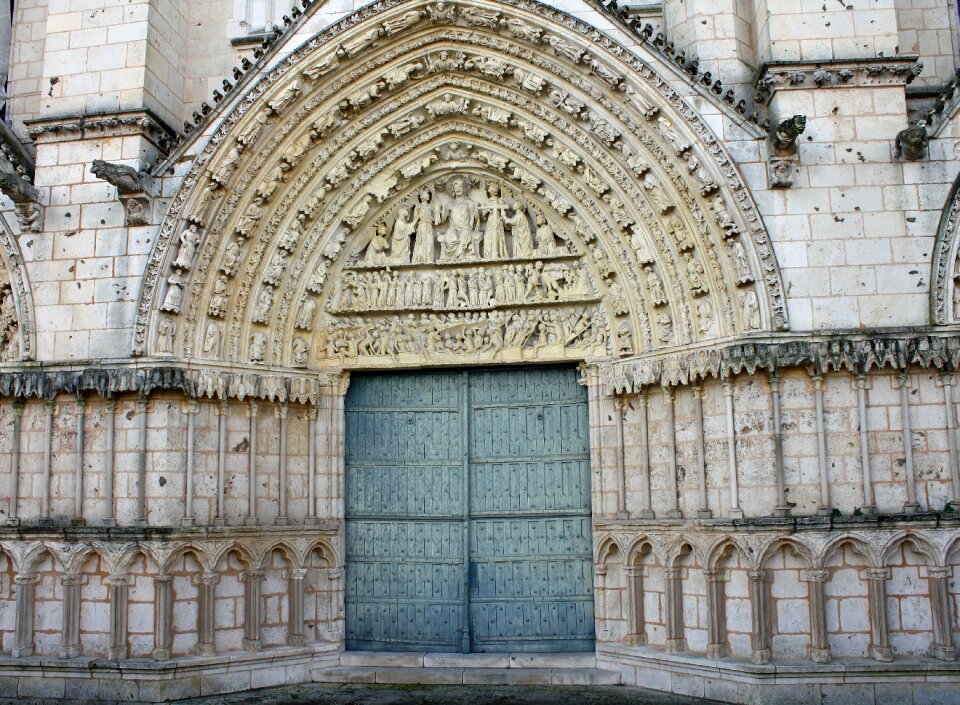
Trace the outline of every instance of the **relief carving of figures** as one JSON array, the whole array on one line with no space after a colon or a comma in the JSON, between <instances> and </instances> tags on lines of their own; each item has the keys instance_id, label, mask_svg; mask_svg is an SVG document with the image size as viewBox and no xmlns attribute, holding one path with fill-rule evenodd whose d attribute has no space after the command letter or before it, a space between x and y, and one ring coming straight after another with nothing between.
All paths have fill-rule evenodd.
<instances>
[{"instance_id":1,"label":"relief carving of figures","mask_svg":"<svg viewBox=\"0 0 960 705\"><path fill-rule=\"evenodd\" d=\"M323 115L314 122L311 127L311 137L314 139L322 139L330 130L335 128L342 124L343 120L336 109Z\"/></svg>"},{"instance_id":2,"label":"relief carving of figures","mask_svg":"<svg viewBox=\"0 0 960 705\"><path fill-rule=\"evenodd\" d=\"M42 223L43 207L38 203L29 201L24 203L15 203L15 213L22 233L38 233L42 232Z\"/></svg>"},{"instance_id":3,"label":"relief carving of figures","mask_svg":"<svg viewBox=\"0 0 960 705\"><path fill-rule=\"evenodd\" d=\"M266 335L262 331L251 336L249 350L249 358L250 362L262 363L264 360L266 349Z\"/></svg>"},{"instance_id":4,"label":"relief carving of figures","mask_svg":"<svg viewBox=\"0 0 960 705\"><path fill-rule=\"evenodd\" d=\"M16 307L13 294L13 288L7 278L0 294L0 352L0 357L5 361L17 360L20 354L19 337L19 322L17 318ZM4 277L8 277L10 273L4 272Z\"/></svg>"},{"instance_id":5,"label":"relief carving of figures","mask_svg":"<svg viewBox=\"0 0 960 705\"><path fill-rule=\"evenodd\" d=\"M269 114L265 111L260 111L248 126L243 129L238 135L236 139L241 145L248 146L256 140L269 120Z\"/></svg>"},{"instance_id":6,"label":"relief carving of figures","mask_svg":"<svg viewBox=\"0 0 960 705\"><path fill-rule=\"evenodd\" d=\"M517 38L535 43L539 43L541 39L542 30L532 26L522 20L511 18L505 20L501 20L501 25L505 26L510 34Z\"/></svg>"},{"instance_id":7,"label":"relief carving of figures","mask_svg":"<svg viewBox=\"0 0 960 705\"><path fill-rule=\"evenodd\" d=\"M461 8L460 15L468 25L478 27L484 27L496 30L499 27L500 13L473 7L468 8Z\"/></svg>"},{"instance_id":8,"label":"relief carving of figures","mask_svg":"<svg viewBox=\"0 0 960 705\"><path fill-rule=\"evenodd\" d=\"M235 276L238 270L242 256L242 251L240 241L236 240L231 240L226 247L222 261L219 269L225 274L229 276Z\"/></svg>"},{"instance_id":9,"label":"relief carving of figures","mask_svg":"<svg viewBox=\"0 0 960 705\"><path fill-rule=\"evenodd\" d=\"M756 292L752 289L740 294L739 299L742 311L744 327L748 330L757 330L761 327L761 323L759 303Z\"/></svg>"},{"instance_id":10,"label":"relief carving of figures","mask_svg":"<svg viewBox=\"0 0 960 705\"><path fill-rule=\"evenodd\" d=\"M295 219L288 225L278 243L278 247L288 252L292 252L300 238L306 225L307 215L303 212L298 212Z\"/></svg>"},{"instance_id":11,"label":"relief carving of figures","mask_svg":"<svg viewBox=\"0 0 960 705\"><path fill-rule=\"evenodd\" d=\"M576 168L580 161L580 155L563 145L554 145L554 150L556 159L566 166L572 168Z\"/></svg>"},{"instance_id":12,"label":"relief carving of figures","mask_svg":"<svg viewBox=\"0 0 960 705\"><path fill-rule=\"evenodd\" d=\"M654 259L647 245L643 233L637 226L631 230L630 243L637 259L640 264L648 264L653 263Z\"/></svg>"},{"instance_id":13,"label":"relief carving of figures","mask_svg":"<svg viewBox=\"0 0 960 705\"><path fill-rule=\"evenodd\" d=\"M313 138L309 132L299 138L284 151L281 156L282 163L280 168L285 172L296 167L300 162L313 143Z\"/></svg>"},{"instance_id":14,"label":"relief carving of figures","mask_svg":"<svg viewBox=\"0 0 960 705\"><path fill-rule=\"evenodd\" d=\"M575 64L579 63L586 52L561 37L553 35L544 36L544 41L551 46L551 47L558 56L564 56Z\"/></svg>"},{"instance_id":15,"label":"relief carving of figures","mask_svg":"<svg viewBox=\"0 0 960 705\"><path fill-rule=\"evenodd\" d=\"M510 125L511 112L495 107L485 106L481 106L474 109L473 114L480 116L489 123L496 124L505 127Z\"/></svg>"},{"instance_id":16,"label":"relief carving of figures","mask_svg":"<svg viewBox=\"0 0 960 705\"><path fill-rule=\"evenodd\" d=\"M499 80L503 79L505 75L512 73L512 67L499 57L481 56L474 56L467 59L463 64L463 68L469 71L476 70L482 75Z\"/></svg>"},{"instance_id":17,"label":"relief carving of figures","mask_svg":"<svg viewBox=\"0 0 960 705\"><path fill-rule=\"evenodd\" d=\"M272 289L268 287L264 287L260 292L257 298L253 311L253 321L257 323L268 323L274 300L274 295Z\"/></svg>"},{"instance_id":18,"label":"relief carving of figures","mask_svg":"<svg viewBox=\"0 0 960 705\"><path fill-rule=\"evenodd\" d=\"M514 79L519 87L536 95L541 93L546 84L545 79L534 72L519 68L515 68L513 72Z\"/></svg>"},{"instance_id":19,"label":"relief carving of figures","mask_svg":"<svg viewBox=\"0 0 960 705\"><path fill-rule=\"evenodd\" d=\"M182 304L184 281L179 271L175 271L167 280L167 291L162 305L160 310L179 314Z\"/></svg>"},{"instance_id":20,"label":"relief carving of figures","mask_svg":"<svg viewBox=\"0 0 960 705\"><path fill-rule=\"evenodd\" d=\"M588 64L594 74L613 88L618 88L624 78L613 71L594 57L589 55Z\"/></svg>"},{"instance_id":21,"label":"relief carving of figures","mask_svg":"<svg viewBox=\"0 0 960 705\"><path fill-rule=\"evenodd\" d=\"M444 93L440 100L431 103L426 106L426 110L431 117L435 119L441 117L451 115L466 115L469 109L470 101L465 98L460 98L454 99L453 95L449 93Z\"/></svg>"},{"instance_id":22,"label":"relief carving of figures","mask_svg":"<svg viewBox=\"0 0 960 705\"><path fill-rule=\"evenodd\" d=\"M696 178L701 195L706 196L719 188L717 184L710 176L697 157L691 151L686 158L688 172Z\"/></svg>"},{"instance_id":23,"label":"relief carving of figures","mask_svg":"<svg viewBox=\"0 0 960 705\"><path fill-rule=\"evenodd\" d=\"M423 123L425 119L421 113L411 113L390 124L387 128L394 138L398 138L410 132Z\"/></svg>"},{"instance_id":24,"label":"relief carving of figures","mask_svg":"<svg viewBox=\"0 0 960 705\"><path fill-rule=\"evenodd\" d=\"M378 80L372 84L351 94L344 100L340 104L340 109L345 111L349 109L359 110L370 104L379 97L385 86L383 81Z\"/></svg>"},{"instance_id":25,"label":"relief carving of figures","mask_svg":"<svg viewBox=\"0 0 960 705\"><path fill-rule=\"evenodd\" d=\"M441 223L442 213L439 203L434 199L433 192L427 189L423 189L418 193L413 212L413 221L415 228L415 241L412 256L412 263L425 263L432 262L434 258L435 242L434 228Z\"/></svg>"},{"instance_id":26,"label":"relief carving of figures","mask_svg":"<svg viewBox=\"0 0 960 705\"><path fill-rule=\"evenodd\" d=\"M166 317L162 317L158 323L157 334L157 353L163 355L169 355L173 353L174 344L174 340L176 332L176 324L170 319Z\"/></svg>"},{"instance_id":27,"label":"relief carving of figures","mask_svg":"<svg viewBox=\"0 0 960 705\"><path fill-rule=\"evenodd\" d=\"M607 288L608 292L607 299L614 311L618 315L625 315L629 312L624 298L622 286L615 280L607 283Z\"/></svg>"},{"instance_id":28,"label":"relief carving of figures","mask_svg":"<svg viewBox=\"0 0 960 705\"><path fill-rule=\"evenodd\" d=\"M233 172L240 157L240 150L237 146L233 146L229 151L219 167L211 175L211 180L222 186L226 184Z\"/></svg>"},{"instance_id":29,"label":"relief carving of figures","mask_svg":"<svg viewBox=\"0 0 960 705\"><path fill-rule=\"evenodd\" d=\"M204 357L210 359L219 357L221 353L222 330L219 324L212 322L208 322L205 332L202 348L202 353Z\"/></svg>"},{"instance_id":30,"label":"relief carving of figures","mask_svg":"<svg viewBox=\"0 0 960 705\"><path fill-rule=\"evenodd\" d=\"M305 340L301 337L296 337L293 342L291 358L292 366L297 367L307 367L309 358L309 348Z\"/></svg>"},{"instance_id":31,"label":"relief carving of figures","mask_svg":"<svg viewBox=\"0 0 960 705\"><path fill-rule=\"evenodd\" d=\"M338 49L338 53L342 56L353 56L373 45L381 37L383 30L378 27L370 30L346 42L342 43Z\"/></svg>"},{"instance_id":32,"label":"relief carving of figures","mask_svg":"<svg viewBox=\"0 0 960 705\"><path fill-rule=\"evenodd\" d=\"M698 320L698 331L703 338L712 337L716 334L716 322L713 311L713 307L709 299L702 299L696 304L696 309Z\"/></svg>"},{"instance_id":33,"label":"relief carving of figures","mask_svg":"<svg viewBox=\"0 0 960 705\"><path fill-rule=\"evenodd\" d=\"M285 165L278 165L271 170L258 185L256 191L257 196L265 202L271 198L283 180L284 182Z\"/></svg>"},{"instance_id":34,"label":"relief carving of figures","mask_svg":"<svg viewBox=\"0 0 960 705\"><path fill-rule=\"evenodd\" d=\"M393 36L409 29L418 24L424 15L423 11L410 11L397 18L386 22L383 25L384 33L388 36Z\"/></svg>"},{"instance_id":35,"label":"relief carving of figures","mask_svg":"<svg viewBox=\"0 0 960 705\"><path fill-rule=\"evenodd\" d=\"M576 118L580 116L585 108L585 103L565 92L557 89L550 91L549 97L551 104L567 113L569 115Z\"/></svg>"},{"instance_id":36,"label":"relief carving of figures","mask_svg":"<svg viewBox=\"0 0 960 705\"><path fill-rule=\"evenodd\" d=\"M447 222L449 226L445 234L439 237L441 248L439 261L444 262L466 259L477 259L479 255L479 236L474 233L479 224L479 214L476 205L468 195L465 182L458 177L451 182L451 202L441 208L441 220Z\"/></svg>"},{"instance_id":37,"label":"relief carving of figures","mask_svg":"<svg viewBox=\"0 0 960 705\"><path fill-rule=\"evenodd\" d=\"M732 255L735 267L737 284L746 284L750 283L754 280L750 263L743 245L738 239L733 239L731 247Z\"/></svg>"},{"instance_id":38,"label":"relief carving of figures","mask_svg":"<svg viewBox=\"0 0 960 705\"><path fill-rule=\"evenodd\" d=\"M228 288L227 281L225 276L219 276L215 283L213 291L210 300L209 311L209 315L216 318L224 318L227 308L227 292Z\"/></svg>"},{"instance_id":39,"label":"relief carving of figures","mask_svg":"<svg viewBox=\"0 0 960 705\"><path fill-rule=\"evenodd\" d=\"M300 330L311 331L317 303L313 297L309 296L305 296L298 311L295 327Z\"/></svg>"},{"instance_id":40,"label":"relief carving of figures","mask_svg":"<svg viewBox=\"0 0 960 705\"><path fill-rule=\"evenodd\" d=\"M588 115L590 124L589 129L590 131L609 146L618 139L620 135L611 125L608 121L597 113L591 111Z\"/></svg>"},{"instance_id":41,"label":"relief carving of figures","mask_svg":"<svg viewBox=\"0 0 960 705\"><path fill-rule=\"evenodd\" d=\"M188 228L181 232L179 239L179 247L178 254L172 265L173 267L185 270L189 270L192 266L196 251L196 248L200 235L197 225L191 224Z\"/></svg>"},{"instance_id":42,"label":"relief carving of figures","mask_svg":"<svg viewBox=\"0 0 960 705\"><path fill-rule=\"evenodd\" d=\"M694 245L693 241L681 217L676 214L672 214L666 221L666 228L677 246L678 251L684 251L693 249Z\"/></svg>"},{"instance_id":43,"label":"relief carving of figures","mask_svg":"<svg viewBox=\"0 0 960 705\"><path fill-rule=\"evenodd\" d=\"M648 162L642 158L639 151L631 151L624 149L627 165L637 176L642 176L651 168Z\"/></svg>"},{"instance_id":44,"label":"relief carving of figures","mask_svg":"<svg viewBox=\"0 0 960 705\"><path fill-rule=\"evenodd\" d=\"M539 146L542 145L549 136L547 132L536 125L526 120L519 118L515 118L514 123L521 131L526 139Z\"/></svg>"},{"instance_id":45,"label":"relief carving of figures","mask_svg":"<svg viewBox=\"0 0 960 705\"><path fill-rule=\"evenodd\" d=\"M423 71L424 66L421 62L417 61L398 67L394 67L384 74L382 78L386 83L387 90L395 90L410 81L413 74L417 72Z\"/></svg>"},{"instance_id":46,"label":"relief carving of figures","mask_svg":"<svg viewBox=\"0 0 960 705\"><path fill-rule=\"evenodd\" d=\"M285 255L281 250L273 254L267 266L264 271L263 280L264 282L275 286L279 284L286 267Z\"/></svg>"},{"instance_id":47,"label":"relief carving of figures","mask_svg":"<svg viewBox=\"0 0 960 705\"><path fill-rule=\"evenodd\" d=\"M315 81L321 77L335 70L339 65L339 58L336 52L330 52L302 73L312 81Z\"/></svg>"},{"instance_id":48,"label":"relief carving of figures","mask_svg":"<svg viewBox=\"0 0 960 705\"><path fill-rule=\"evenodd\" d=\"M617 325L617 353L622 356L631 354L633 351L633 334L629 321L625 320L620 320Z\"/></svg>"},{"instance_id":49,"label":"relief carving of figures","mask_svg":"<svg viewBox=\"0 0 960 705\"><path fill-rule=\"evenodd\" d=\"M480 208L480 214L486 216L486 224L483 237L483 256L489 259L502 259L508 257L504 227L508 205L501 197L499 184L492 182L487 185L487 198Z\"/></svg>"},{"instance_id":50,"label":"relief carving of figures","mask_svg":"<svg viewBox=\"0 0 960 705\"><path fill-rule=\"evenodd\" d=\"M536 191L542 183L539 177L524 169L512 161L509 166L513 169L509 177L519 182L522 186L531 191Z\"/></svg>"},{"instance_id":51,"label":"relief carving of figures","mask_svg":"<svg viewBox=\"0 0 960 705\"><path fill-rule=\"evenodd\" d=\"M682 154L690 149L690 144L684 141L669 119L662 117L657 118L657 128L662 137L673 147L678 156Z\"/></svg>"},{"instance_id":52,"label":"relief carving of figures","mask_svg":"<svg viewBox=\"0 0 960 705\"><path fill-rule=\"evenodd\" d=\"M521 258L526 258L534 256L534 243L526 204L521 200L516 200L511 204L515 214L504 222L511 227L514 251L514 257Z\"/></svg>"},{"instance_id":53,"label":"relief carving of figures","mask_svg":"<svg viewBox=\"0 0 960 705\"><path fill-rule=\"evenodd\" d=\"M648 174L644 177L643 186L644 190L648 193L651 201L660 214L664 214L673 209L674 205L667 195L657 179L652 174Z\"/></svg>"},{"instance_id":54,"label":"relief carving of figures","mask_svg":"<svg viewBox=\"0 0 960 705\"><path fill-rule=\"evenodd\" d=\"M430 56L427 60L427 68L429 73L442 73L456 71L464 68L465 56L462 52L457 53L455 56L451 57L449 52L444 50L439 52L437 56Z\"/></svg>"},{"instance_id":55,"label":"relief carving of figures","mask_svg":"<svg viewBox=\"0 0 960 705\"><path fill-rule=\"evenodd\" d=\"M736 236L740 234L740 230L731 215L722 197L718 195L714 197L711 203L711 207L714 212L716 221L719 226L724 233L724 236L728 238Z\"/></svg>"},{"instance_id":56,"label":"relief carving of figures","mask_svg":"<svg viewBox=\"0 0 960 705\"><path fill-rule=\"evenodd\" d=\"M239 238L247 239L264 215L263 200L258 196L253 201L242 216L238 221L235 227L235 231Z\"/></svg>"},{"instance_id":57,"label":"relief carving of figures","mask_svg":"<svg viewBox=\"0 0 960 705\"><path fill-rule=\"evenodd\" d=\"M668 345L672 342L673 336L673 325L670 315L664 312L657 315L657 338L660 343L664 345Z\"/></svg>"},{"instance_id":58,"label":"relief carving of figures","mask_svg":"<svg viewBox=\"0 0 960 705\"><path fill-rule=\"evenodd\" d=\"M416 231L416 225L413 221L411 210L401 209L398 213L391 235L391 248L390 261L394 264L406 264L410 262L411 256L411 239Z\"/></svg>"},{"instance_id":59,"label":"relief carving of figures","mask_svg":"<svg viewBox=\"0 0 960 705\"><path fill-rule=\"evenodd\" d=\"M696 296L700 296L708 293L709 289L704 268L692 252L685 252L684 257L686 261L686 267L687 279L692 292Z\"/></svg>"},{"instance_id":60,"label":"relief carving of figures","mask_svg":"<svg viewBox=\"0 0 960 705\"><path fill-rule=\"evenodd\" d=\"M652 266L643 267L646 274L646 280L652 304L656 306L665 305L667 301L664 288L661 279Z\"/></svg>"},{"instance_id":61,"label":"relief carving of figures","mask_svg":"<svg viewBox=\"0 0 960 705\"><path fill-rule=\"evenodd\" d=\"M387 232L385 223L379 223L374 226L374 230L372 238L367 248L365 259L365 263L369 265L382 266L389 264L389 255L388 255L390 244L386 236Z\"/></svg>"},{"instance_id":62,"label":"relief carving of figures","mask_svg":"<svg viewBox=\"0 0 960 705\"><path fill-rule=\"evenodd\" d=\"M558 251L555 232L543 214L538 212L536 215L536 248L535 252L536 256L546 257L555 255Z\"/></svg>"}]
</instances>

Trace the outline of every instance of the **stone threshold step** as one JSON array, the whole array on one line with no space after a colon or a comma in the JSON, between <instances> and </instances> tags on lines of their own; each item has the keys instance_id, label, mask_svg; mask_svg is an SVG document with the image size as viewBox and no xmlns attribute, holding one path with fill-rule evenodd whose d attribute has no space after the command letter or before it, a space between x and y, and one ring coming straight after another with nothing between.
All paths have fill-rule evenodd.
<instances>
[{"instance_id":1,"label":"stone threshold step","mask_svg":"<svg viewBox=\"0 0 960 705\"><path fill-rule=\"evenodd\" d=\"M472 668L436 667L396 667L340 666L312 669L313 682L330 683L380 684L468 685L553 685L560 686L621 685L620 673L588 668Z\"/></svg>"},{"instance_id":2,"label":"stone threshold step","mask_svg":"<svg viewBox=\"0 0 960 705\"><path fill-rule=\"evenodd\" d=\"M532 669L595 669L597 665L595 653L478 653L472 654L413 652L346 651L340 654L340 666L356 667L391 668L397 667L416 668L458 668L465 669L476 668L499 669L521 668Z\"/></svg>"}]
</instances>

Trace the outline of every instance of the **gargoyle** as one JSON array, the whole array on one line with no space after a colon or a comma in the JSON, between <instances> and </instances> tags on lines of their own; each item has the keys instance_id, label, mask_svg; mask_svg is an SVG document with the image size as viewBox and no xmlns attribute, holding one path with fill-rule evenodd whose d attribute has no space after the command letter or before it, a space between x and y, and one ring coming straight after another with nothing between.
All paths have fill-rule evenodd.
<instances>
[{"instance_id":1,"label":"gargoyle","mask_svg":"<svg viewBox=\"0 0 960 705\"><path fill-rule=\"evenodd\" d=\"M91 167L90 172L99 178L106 181L117 188L118 194L122 196L143 193L145 189L142 177L137 170L129 166L110 163L102 160L94 160Z\"/></svg>"},{"instance_id":2,"label":"gargoyle","mask_svg":"<svg viewBox=\"0 0 960 705\"><path fill-rule=\"evenodd\" d=\"M899 132L896 137L895 144L895 156L903 158L910 161L916 161L922 159L926 156L929 142L929 138L927 132L925 124L920 122Z\"/></svg>"},{"instance_id":3,"label":"gargoyle","mask_svg":"<svg viewBox=\"0 0 960 705\"><path fill-rule=\"evenodd\" d=\"M15 204L35 203L39 203L39 195L37 190L26 180L16 173L8 172L2 172L0 175L0 191L11 199Z\"/></svg>"},{"instance_id":4,"label":"gargoyle","mask_svg":"<svg viewBox=\"0 0 960 705\"><path fill-rule=\"evenodd\" d=\"M806 116L802 115L794 115L794 116L779 123L775 128L771 129L770 137L772 145L777 154L781 156L793 155L797 153L797 141L800 135L805 131L806 123Z\"/></svg>"}]
</instances>

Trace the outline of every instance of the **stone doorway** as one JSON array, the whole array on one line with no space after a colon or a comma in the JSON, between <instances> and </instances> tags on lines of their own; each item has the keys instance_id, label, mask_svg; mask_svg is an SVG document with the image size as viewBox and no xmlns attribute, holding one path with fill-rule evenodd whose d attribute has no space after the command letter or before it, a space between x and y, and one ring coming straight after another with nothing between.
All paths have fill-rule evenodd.
<instances>
[{"instance_id":1,"label":"stone doorway","mask_svg":"<svg viewBox=\"0 0 960 705\"><path fill-rule=\"evenodd\" d=\"M446 651L450 652L591 651L594 641L589 435L586 391L572 368L518 368L514 369L367 375L354 374L346 401L346 647L352 650Z\"/></svg>"}]
</instances>

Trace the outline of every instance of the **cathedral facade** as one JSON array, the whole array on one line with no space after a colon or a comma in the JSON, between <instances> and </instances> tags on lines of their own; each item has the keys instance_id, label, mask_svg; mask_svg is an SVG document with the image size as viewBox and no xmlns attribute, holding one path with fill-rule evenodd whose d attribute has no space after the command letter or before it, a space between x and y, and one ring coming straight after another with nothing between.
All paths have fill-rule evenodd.
<instances>
[{"instance_id":1,"label":"cathedral facade","mask_svg":"<svg viewBox=\"0 0 960 705\"><path fill-rule=\"evenodd\" d=\"M955 0L667 0L624 5L596 0L412 0L275 2L251 0L16 0L1 18L7 93L0 154L0 698L144 703L304 682L623 683L733 703L952 702L960 697L960 465L957 409L960 359L960 18Z\"/></svg>"}]
</instances>

